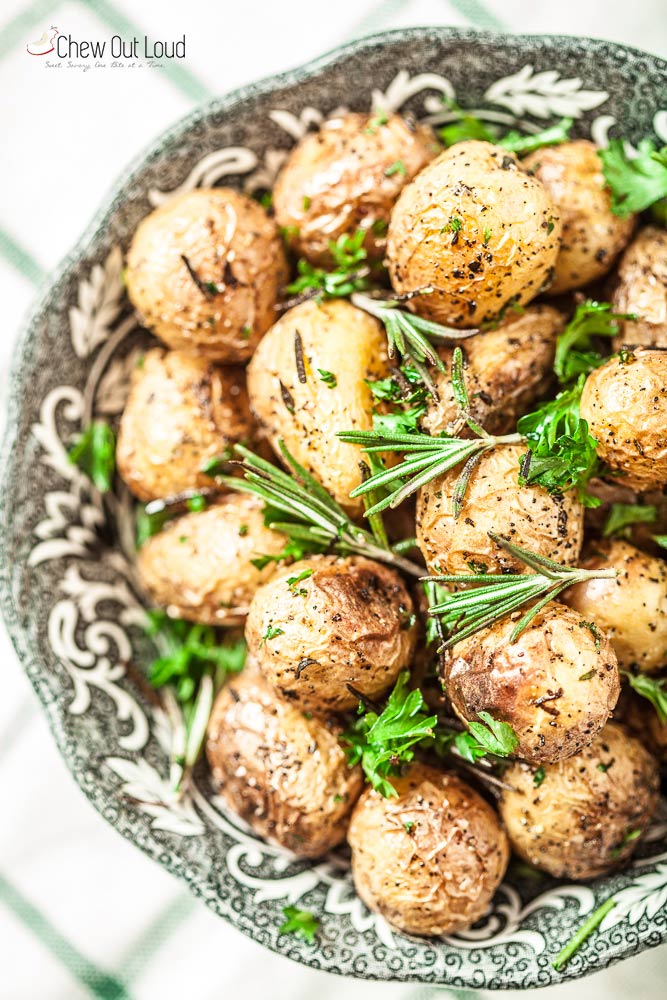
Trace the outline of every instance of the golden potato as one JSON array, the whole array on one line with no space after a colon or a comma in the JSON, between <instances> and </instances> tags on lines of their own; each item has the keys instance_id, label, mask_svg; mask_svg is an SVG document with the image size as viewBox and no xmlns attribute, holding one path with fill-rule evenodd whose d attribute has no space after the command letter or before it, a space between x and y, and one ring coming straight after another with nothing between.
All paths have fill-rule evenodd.
<instances>
[{"instance_id":1,"label":"golden potato","mask_svg":"<svg viewBox=\"0 0 667 1000\"><path fill-rule=\"evenodd\" d=\"M464 373L473 417L491 434L502 434L514 431L518 417L527 411L535 400L548 386L551 379L556 339L564 324L564 317L555 309L546 305L533 305L519 313L510 311L496 329L474 335L461 343L464 359ZM423 429L434 435L454 430L461 414L451 384L452 347L439 347L438 352L446 367L446 372L436 372L435 379L439 400L428 399L428 410L422 420Z\"/></svg>"},{"instance_id":2,"label":"golden potato","mask_svg":"<svg viewBox=\"0 0 667 1000\"><path fill-rule=\"evenodd\" d=\"M504 772L503 781L514 789L502 791L499 807L513 850L528 863L556 878L589 879L605 874L627 861L650 822L658 802L659 776L657 764L638 740L632 737L624 727L611 723L588 745L573 757L544 765L539 773L524 762L514 762Z\"/></svg>"},{"instance_id":3,"label":"golden potato","mask_svg":"<svg viewBox=\"0 0 667 1000\"><path fill-rule=\"evenodd\" d=\"M269 562L261 571L250 560L262 555L275 556L281 553L287 541L286 537L264 526L263 503L254 496L245 494L229 494L204 511L188 514L168 523L159 533L145 542L138 554L137 565L140 581L156 603L166 608L172 617L214 625L238 624L244 620L251 600L258 587L268 581L276 570L276 562Z\"/></svg>"},{"instance_id":4,"label":"golden potato","mask_svg":"<svg viewBox=\"0 0 667 1000\"><path fill-rule=\"evenodd\" d=\"M621 257L617 272L617 280L611 299L615 311L637 315L637 321L622 321L619 335L613 341L614 349L618 350L624 344L651 346L663 348L667 347L667 231L653 226L647 226L640 231Z\"/></svg>"},{"instance_id":5,"label":"golden potato","mask_svg":"<svg viewBox=\"0 0 667 1000\"><path fill-rule=\"evenodd\" d=\"M363 779L359 766L351 768L337 737L341 728L332 722L306 716L289 702L277 696L255 671L246 669L242 674L231 679L217 697L209 723L206 753L214 780L228 806L253 828L255 832L303 857L318 857L335 847L344 839L351 809L361 790Z\"/></svg>"},{"instance_id":6,"label":"golden potato","mask_svg":"<svg viewBox=\"0 0 667 1000\"><path fill-rule=\"evenodd\" d=\"M456 776L419 763L413 763L404 777L392 779L399 796L386 799L369 787L354 808L347 837L352 851L352 872L357 893L369 908L382 914L394 926L405 933L435 936L466 930L484 914L504 875L510 857L507 837L494 810L480 795Z\"/></svg>"},{"instance_id":7,"label":"golden potato","mask_svg":"<svg viewBox=\"0 0 667 1000\"><path fill-rule=\"evenodd\" d=\"M589 744L606 722L618 699L620 688L617 660L608 638L598 630L592 631L579 614L559 603L549 602L512 644L509 638L520 614L502 620L455 645L444 661L444 687L456 713L465 722L476 721L481 710L511 725L519 740L516 756L538 763L559 760L576 753Z\"/></svg>"},{"instance_id":8,"label":"golden potato","mask_svg":"<svg viewBox=\"0 0 667 1000\"><path fill-rule=\"evenodd\" d=\"M467 140L444 151L404 188L392 213L387 242L387 260L393 287L402 295L430 285L434 291L411 300L410 308L434 321L457 327L473 327L497 317L509 303L527 304L548 284L558 253L561 227L559 211L541 182L524 171L513 153L485 142Z\"/></svg>"},{"instance_id":9,"label":"golden potato","mask_svg":"<svg viewBox=\"0 0 667 1000\"><path fill-rule=\"evenodd\" d=\"M274 325L261 342L248 368L248 391L252 410L260 421L277 453L279 439L283 439L288 449L322 484L339 504L355 516L361 516L364 508L362 499L351 500L348 493L361 483L360 461L365 458L359 446L341 442L336 436L337 431L372 429L373 397L364 380L382 378L388 374L386 340L379 321L341 299L319 304L309 301L292 308Z\"/></svg>"},{"instance_id":10,"label":"golden potato","mask_svg":"<svg viewBox=\"0 0 667 1000\"><path fill-rule=\"evenodd\" d=\"M126 282L128 294L146 326L169 347L186 349L223 363L239 363L249 358L262 335L275 319L275 306L289 272L277 226L258 203L228 188L195 189L175 197L146 217L136 229L127 257Z\"/></svg>"},{"instance_id":11,"label":"golden potato","mask_svg":"<svg viewBox=\"0 0 667 1000\"><path fill-rule=\"evenodd\" d=\"M144 501L166 497L183 490L215 485L214 481L201 471L208 460L222 455L231 444L253 437L254 425L249 409L243 368L219 367L202 358L179 351L167 351L158 348L148 352L133 373L129 395L120 423L116 456L118 471L134 495Z\"/></svg>"},{"instance_id":12,"label":"golden potato","mask_svg":"<svg viewBox=\"0 0 667 1000\"><path fill-rule=\"evenodd\" d=\"M307 558L277 572L269 583L259 589L252 600L246 624L246 638L249 649L265 677L283 695L292 699L304 708L319 711L342 711L356 707L360 698L349 690L348 684L371 699L381 696L393 685L400 671L409 665L415 642L415 629L412 600L400 576L390 568L362 557L343 558L321 555Z\"/></svg>"},{"instance_id":13,"label":"golden potato","mask_svg":"<svg viewBox=\"0 0 667 1000\"><path fill-rule=\"evenodd\" d=\"M622 218L612 212L610 192L606 186L596 145L589 140L577 140L539 149L524 158L523 166L543 183L558 208L562 221L561 247L556 260L554 279L549 289L549 294L557 294L582 287L600 278L609 272L618 255L628 242L634 229L635 217Z\"/></svg>"},{"instance_id":14,"label":"golden potato","mask_svg":"<svg viewBox=\"0 0 667 1000\"><path fill-rule=\"evenodd\" d=\"M366 232L365 247L370 259L381 259L384 253L387 228L392 208L401 190L437 152L439 147L430 129L421 125L411 126L396 114L346 112L326 121L316 133L307 134L290 154L277 180L273 194L273 204L278 223L287 230L288 238L296 251L316 264L331 263L329 244L344 235L353 235L359 228Z\"/></svg>"},{"instance_id":15,"label":"golden potato","mask_svg":"<svg viewBox=\"0 0 667 1000\"><path fill-rule=\"evenodd\" d=\"M581 396L580 409L581 417L587 420L591 434L597 441L597 454L610 468L621 473L619 481L641 492L667 485L667 351L640 349L633 353L614 356L588 376Z\"/></svg>"},{"instance_id":16,"label":"golden potato","mask_svg":"<svg viewBox=\"0 0 667 1000\"><path fill-rule=\"evenodd\" d=\"M568 589L563 595L563 600L584 618L592 620L605 631L615 651L620 667L628 670L633 667L647 673L658 671L667 665L667 562L651 556L625 541L608 539L597 542L581 565L588 569L615 568L618 573L617 579L592 579Z\"/></svg>"},{"instance_id":17,"label":"golden potato","mask_svg":"<svg viewBox=\"0 0 667 1000\"><path fill-rule=\"evenodd\" d=\"M583 509L571 490L563 496L553 496L539 486L518 486L519 460L526 450L525 445L501 445L484 452L469 480L460 516L456 520L451 509L455 485L462 470L458 466L420 488L417 500L417 542L429 569L432 573L509 572L525 572L525 565L494 543L487 533L492 531L525 548L566 564L576 564L583 538Z\"/></svg>"}]
</instances>

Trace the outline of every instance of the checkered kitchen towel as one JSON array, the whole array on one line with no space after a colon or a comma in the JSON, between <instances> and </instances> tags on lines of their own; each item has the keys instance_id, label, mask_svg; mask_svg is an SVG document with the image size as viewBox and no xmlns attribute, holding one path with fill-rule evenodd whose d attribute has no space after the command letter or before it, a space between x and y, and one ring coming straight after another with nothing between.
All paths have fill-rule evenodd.
<instances>
[{"instance_id":1,"label":"checkered kitchen towel","mask_svg":"<svg viewBox=\"0 0 667 1000\"><path fill-rule=\"evenodd\" d=\"M4 385L13 339L36 286L73 244L121 169L159 131L204 98L304 61L351 38L384 28L433 23L522 31L599 35L667 55L665 0L591 0L587 2L531 0L335 0L335 4L302 0L189 1L185 4L123 0L3 0L0 9L1 176L0 247L3 317L0 345L0 385ZM66 772L6 637L0 630L1 693L0 704L0 1000L77 1000L91 996L111 1000L211 1000L239 996L252 1000L324 1000L344 994L347 1000L400 1000L452 995L452 991L342 982L265 952L207 911L183 887L118 836L87 804ZM148 36L155 39L187 38L186 62L134 72L105 69L60 73L26 57L26 45L48 36L52 25L79 38ZM664 996L667 950L658 949L586 981L555 988L558 999L611 1000L638 993L646 1000Z\"/></svg>"}]
</instances>

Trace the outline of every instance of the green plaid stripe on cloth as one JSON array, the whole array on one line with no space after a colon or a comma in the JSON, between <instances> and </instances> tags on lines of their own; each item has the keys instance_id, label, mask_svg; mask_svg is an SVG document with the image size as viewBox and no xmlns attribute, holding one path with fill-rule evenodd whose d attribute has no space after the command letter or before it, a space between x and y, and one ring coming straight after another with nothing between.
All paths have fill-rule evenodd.
<instances>
[{"instance_id":1,"label":"green plaid stripe on cloth","mask_svg":"<svg viewBox=\"0 0 667 1000\"><path fill-rule=\"evenodd\" d=\"M328 5L308 0L250 0L229 4L190 0L185 4L96 0L3 0L0 12L0 91L3 95L2 203L0 209L0 278L3 287L4 335L0 340L0 378L4 387L14 337L37 286L70 248L126 163L169 123L205 97L302 62L350 38L384 28L434 23L534 32L557 32L599 35L667 55L667 28L664 0L637 0L631 5L593 0L587 3L510 0L340 0ZM324 1000L344 994L347 1000L411 1000L458 995L454 991L343 981L294 965L259 948L196 902L180 884L118 836L89 806L65 770L4 632L0 630L4 688L0 704L0 932L0 1000L76 1000L93 997L109 1000L213 1000L240 995L249 1000ZM168 38L187 36L188 59L159 70L52 73L25 57L26 44L53 25L85 39L111 33ZM661 948L583 982L556 988L558 999L613 1000L638 993L646 1000L663 997L667 952Z\"/></svg>"}]
</instances>

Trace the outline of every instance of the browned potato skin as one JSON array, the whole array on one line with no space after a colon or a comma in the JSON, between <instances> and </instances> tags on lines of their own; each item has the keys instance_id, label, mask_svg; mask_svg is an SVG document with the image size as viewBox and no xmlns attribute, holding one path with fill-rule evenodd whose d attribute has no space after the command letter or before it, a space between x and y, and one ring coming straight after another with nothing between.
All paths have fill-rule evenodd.
<instances>
[{"instance_id":1,"label":"browned potato skin","mask_svg":"<svg viewBox=\"0 0 667 1000\"><path fill-rule=\"evenodd\" d=\"M572 756L590 743L606 722L618 699L620 688L617 660L610 642L602 632L595 636L583 623L580 615L561 604L549 602L514 642L510 644L510 635L519 617L504 619L455 645L444 662L444 687L456 713L465 722L476 721L481 710L511 725L519 740L516 756L532 762L543 763Z\"/></svg>"},{"instance_id":2,"label":"browned potato skin","mask_svg":"<svg viewBox=\"0 0 667 1000\"><path fill-rule=\"evenodd\" d=\"M413 603L399 575L386 566L361 557L341 558L321 555L310 557L278 571L270 582L258 590L251 604L246 624L246 638L249 649L266 679L283 695L306 709L319 712L342 711L356 707L359 698L348 689L348 684L371 699L381 696L392 686L401 670L409 665L414 648L416 628L411 622ZM287 580L311 569L313 574L290 588ZM281 634L269 639L265 637L269 628L282 630Z\"/></svg>"},{"instance_id":3,"label":"browned potato skin","mask_svg":"<svg viewBox=\"0 0 667 1000\"><path fill-rule=\"evenodd\" d=\"M558 207L562 220L562 234L560 251L556 260L554 279L549 289L549 294L558 294L582 287L600 278L609 272L619 254L631 238L635 223L635 217L621 218L611 211L611 197L602 172L602 166L595 143L585 140L577 140L537 150L523 159L523 166L541 181Z\"/></svg>"},{"instance_id":4,"label":"browned potato skin","mask_svg":"<svg viewBox=\"0 0 667 1000\"><path fill-rule=\"evenodd\" d=\"M528 410L533 402L547 388L552 377L556 338L564 325L564 316L554 308L542 304L530 306L519 314L510 311L496 329L474 335L461 343L464 359L465 378L471 405L472 416L491 434L505 434L515 429L517 418ZM446 372L437 372L434 378L439 398L436 402L429 396L427 412L421 423L428 433L452 432L456 427L461 415L451 384L453 347L439 347L438 352L446 367Z\"/></svg>"},{"instance_id":5,"label":"browned potato skin","mask_svg":"<svg viewBox=\"0 0 667 1000\"><path fill-rule=\"evenodd\" d=\"M345 838L351 809L362 788L363 778L359 767L350 768L338 738L340 727L332 722L307 716L291 703L277 696L256 671L247 669L228 683L217 697L209 723L206 753L213 777L229 807L251 826L256 833L303 857L319 857L336 846Z\"/></svg>"},{"instance_id":6,"label":"browned potato skin","mask_svg":"<svg viewBox=\"0 0 667 1000\"><path fill-rule=\"evenodd\" d=\"M273 194L273 204L278 224L287 228L292 247L302 256L317 264L331 263L329 244L346 234L351 236L359 229L366 231L365 248L370 259L380 260L385 252L387 226L393 206L402 188L433 158L439 147L430 129L420 124L412 128L399 115L391 114L383 125L380 113L363 114L350 112L327 120L317 132L306 135L290 154L277 180ZM404 169L391 170L398 162Z\"/></svg>"},{"instance_id":7,"label":"browned potato skin","mask_svg":"<svg viewBox=\"0 0 667 1000\"><path fill-rule=\"evenodd\" d=\"M241 368L216 366L205 359L179 351L168 351L158 348L145 353L142 365L133 371L129 395L120 423L116 455L118 471L133 494L142 501L163 498L186 489L214 486L216 482L200 471L207 460L220 456L229 445L253 437L254 427L248 404L244 372Z\"/></svg>"},{"instance_id":8,"label":"browned potato skin","mask_svg":"<svg viewBox=\"0 0 667 1000\"><path fill-rule=\"evenodd\" d=\"M507 837L494 810L480 795L456 776L420 763L413 763L404 777L391 778L399 797L385 798L369 787L354 808L347 837L352 851L352 870L357 893L369 908L380 913L395 927L407 933L430 936L454 933L468 928L483 915L504 875L510 857Z\"/></svg>"},{"instance_id":9,"label":"browned potato skin","mask_svg":"<svg viewBox=\"0 0 667 1000\"><path fill-rule=\"evenodd\" d=\"M659 790L659 774L657 764L639 741L620 725L610 722L591 744L576 755L544 767L544 778L537 788L535 784L535 769L522 762L513 762L503 774L503 781L515 790L503 790L499 806L513 850L528 863L554 877L581 880L598 877L622 865L631 856L639 841L635 839L624 843L624 837L637 830L646 831L657 805Z\"/></svg>"},{"instance_id":10,"label":"browned potato skin","mask_svg":"<svg viewBox=\"0 0 667 1000\"><path fill-rule=\"evenodd\" d=\"M288 275L288 267L277 226L258 203L228 188L196 189L177 196L147 216L137 228L127 256L126 283L129 296L146 326L171 348L181 348L227 364L246 361L275 317L275 305ZM185 255L201 282L218 284L219 292L198 288L181 256Z\"/></svg>"},{"instance_id":11,"label":"browned potato skin","mask_svg":"<svg viewBox=\"0 0 667 1000\"><path fill-rule=\"evenodd\" d=\"M591 435L597 440L597 453L607 465L621 473L619 478L622 483L640 492L667 485L667 352L640 348L625 361L616 355L589 375L583 389L580 406L581 417L588 422Z\"/></svg>"},{"instance_id":12,"label":"browned potato skin","mask_svg":"<svg viewBox=\"0 0 667 1000\"><path fill-rule=\"evenodd\" d=\"M561 227L559 213L541 182L525 172L513 154L484 141L461 142L444 151L404 188L392 213L387 244L387 261L393 287L402 295L430 285L434 291L411 300L410 308L436 322L461 328L470 328L497 317L508 303L526 304L546 286L557 258ZM450 220L461 220L461 232L451 233Z\"/></svg>"},{"instance_id":13,"label":"browned potato skin","mask_svg":"<svg viewBox=\"0 0 667 1000\"><path fill-rule=\"evenodd\" d=\"M526 548L565 564L573 564L577 561L583 540L583 508L571 491L560 497L552 496L539 486L518 486L519 462L526 449L524 445L500 445L484 453L469 480L460 516L455 520L452 510L453 489L462 470L458 466L419 489L417 501L417 542L430 572L471 573L471 566L485 567L488 572L526 572L525 565L493 542L487 532L493 531Z\"/></svg>"},{"instance_id":14,"label":"browned potato skin","mask_svg":"<svg viewBox=\"0 0 667 1000\"><path fill-rule=\"evenodd\" d=\"M614 350L618 350L624 344L651 346L667 348L667 231L653 226L648 226L640 230L621 258L617 271L617 280L611 299L615 311L637 315L637 321L621 321L619 335L613 341Z\"/></svg>"},{"instance_id":15,"label":"browned potato skin","mask_svg":"<svg viewBox=\"0 0 667 1000\"><path fill-rule=\"evenodd\" d=\"M651 556L623 540L604 540L595 544L589 557L581 563L587 569L617 569L617 579L592 579L568 589L562 599L585 619L592 620L605 631L615 651L620 667L627 670L633 667L647 673L653 673L667 666L667 562Z\"/></svg>"},{"instance_id":16,"label":"browned potato skin","mask_svg":"<svg viewBox=\"0 0 667 1000\"><path fill-rule=\"evenodd\" d=\"M287 541L286 537L264 526L263 504L258 498L243 494L229 494L207 510L188 514L173 521L143 545L136 558L140 581L156 603L166 608L170 616L211 625L234 625L244 622L254 592L274 575L277 563L272 562L260 570L250 561L259 555L275 556L281 553Z\"/></svg>"},{"instance_id":17,"label":"browned potato skin","mask_svg":"<svg viewBox=\"0 0 667 1000\"><path fill-rule=\"evenodd\" d=\"M341 442L335 433L345 430L368 430L372 428L373 397L365 381L386 377L389 373L384 332L378 321L341 299L319 304L309 300L287 311L262 340L248 368L248 391L252 410L263 426L276 453L280 455L278 442L281 438L288 449L349 513L361 517L365 508L361 499L349 499L350 491L361 483L360 461L365 457L359 446ZM304 368L300 374L297 368L295 343L298 336L301 344ZM338 383L332 389L321 378L318 369L333 373Z\"/></svg>"}]
</instances>

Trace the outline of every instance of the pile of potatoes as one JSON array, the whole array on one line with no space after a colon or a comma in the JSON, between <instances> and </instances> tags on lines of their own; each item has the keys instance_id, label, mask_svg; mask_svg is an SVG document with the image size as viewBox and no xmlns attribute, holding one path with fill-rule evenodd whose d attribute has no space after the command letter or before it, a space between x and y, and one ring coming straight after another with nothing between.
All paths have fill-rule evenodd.
<instances>
[{"instance_id":1,"label":"pile of potatoes","mask_svg":"<svg viewBox=\"0 0 667 1000\"><path fill-rule=\"evenodd\" d=\"M523 160L488 142L467 141L442 151L430 130L393 114L340 114L297 143L276 181L271 215L257 202L226 187L179 194L140 223L127 255L126 290L143 323L159 341L135 369L119 431L116 464L129 489L143 502L201 489L210 493L207 509L178 516L141 547L136 559L146 595L174 617L225 627L244 623L249 663L219 692L209 724L206 755L224 802L259 834L303 857L318 857L348 839L359 897L396 927L412 934L441 935L467 928L483 915L507 868L511 851L540 870L562 879L589 879L614 869L629 857L650 822L658 800L659 758L667 759L667 734L646 702L620 693L624 670L657 675L667 667L667 565L651 541L641 549L628 540L600 540L573 491L561 497L516 480L522 445L487 450L472 473L459 518L451 512L457 469L422 487L402 523L400 537L416 536L426 572L526 572L525 566L489 538L489 530L565 564L616 568L618 576L579 584L545 606L515 642L510 637L515 621L504 619L455 646L440 663L441 707L467 725L485 711L512 726L520 743L495 798L476 779L424 751L393 780L397 795L386 798L364 784L360 765L350 766L339 737L360 699L380 706L402 672L424 664L423 601L416 581L366 557L315 553L293 563L281 555L288 539L265 526L259 499L219 487L212 464L239 442L280 462L280 440L353 519L363 524L363 503L349 495L363 481L362 451L336 437L337 431L371 429L376 405L368 383L392 375L385 332L378 320L343 299L304 302L283 309L294 251L316 266L331 266L330 242L363 229L369 262L385 260L391 286L412 311L441 324L475 331L463 344L472 415L492 433L505 433L551 389L555 342L573 305L564 295L606 280L615 309L638 314L623 324L613 356L586 381L580 408L607 467L633 498L667 487L667 235L612 214L594 145L581 139L538 151ZM453 347L442 346L437 399L430 399L420 429L435 435L460 427L460 413L449 382Z\"/></svg>"}]
</instances>

